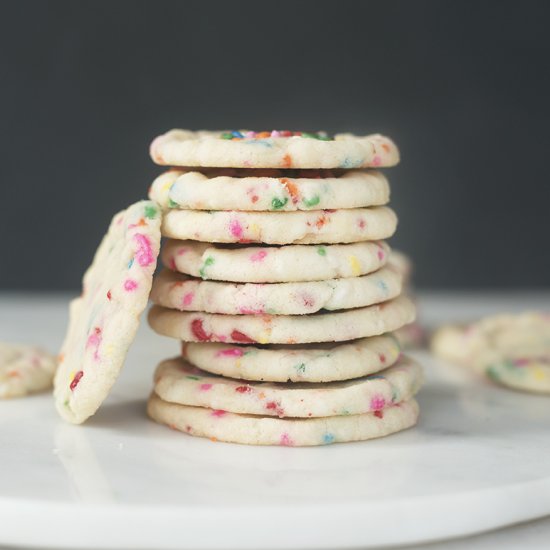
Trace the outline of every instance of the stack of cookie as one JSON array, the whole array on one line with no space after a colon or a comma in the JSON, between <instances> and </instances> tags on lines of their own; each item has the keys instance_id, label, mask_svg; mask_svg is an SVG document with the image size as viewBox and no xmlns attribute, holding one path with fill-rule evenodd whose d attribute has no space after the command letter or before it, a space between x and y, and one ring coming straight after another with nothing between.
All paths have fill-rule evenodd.
<instances>
[{"instance_id":1,"label":"stack of cookie","mask_svg":"<svg viewBox=\"0 0 550 550\"><path fill-rule=\"evenodd\" d=\"M157 138L150 148L154 162L174 167L154 181L149 196L163 207L162 235L167 238L160 255L166 269L154 281L149 323L156 332L183 341L182 356L162 362L156 370L154 390L147 409L152 419L196 436L246 444L312 445L369 439L386 435L415 425L419 408L413 397L422 382L421 367L402 355L391 332L414 320L414 305L403 295L400 272L387 263L390 249L384 241L394 233L398 221L394 212L385 205L389 200L389 184L383 174L370 168L396 165L400 156L392 141L380 135L362 137L291 132L193 132L174 130Z\"/></svg>"}]
</instances>

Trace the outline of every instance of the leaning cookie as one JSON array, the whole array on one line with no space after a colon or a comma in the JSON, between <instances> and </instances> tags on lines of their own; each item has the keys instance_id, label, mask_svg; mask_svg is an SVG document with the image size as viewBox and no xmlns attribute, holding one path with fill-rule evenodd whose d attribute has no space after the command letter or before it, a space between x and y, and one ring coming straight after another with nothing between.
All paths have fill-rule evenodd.
<instances>
[{"instance_id":1,"label":"leaning cookie","mask_svg":"<svg viewBox=\"0 0 550 550\"><path fill-rule=\"evenodd\" d=\"M171 170L157 177L150 188L149 197L157 202L164 208L175 208L199 210L289 211L360 208L387 204L391 192L386 177L378 171L352 170L336 173L330 171L296 170L292 172L280 170L269 170L269 175L259 175L257 171L232 169L204 169L200 171L191 171Z\"/></svg>"},{"instance_id":2,"label":"leaning cookie","mask_svg":"<svg viewBox=\"0 0 550 550\"><path fill-rule=\"evenodd\" d=\"M71 302L69 327L62 348L59 367L55 377L54 396L58 412L67 421L78 424L94 414L107 395L122 368L127 351L136 334L140 315L147 305L160 244L160 213L156 203L143 201L135 204L115 216L95 255L94 259L83 278L83 294Z\"/></svg>"},{"instance_id":3,"label":"leaning cookie","mask_svg":"<svg viewBox=\"0 0 550 550\"><path fill-rule=\"evenodd\" d=\"M192 278L186 275L165 270L160 273L154 281L151 296L153 302L162 306L183 311L198 311L234 315L264 314L283 315L301 315L315 313L322 309L329 311L362 307L382 302L398 296L401 292L401 275L390 268L382 268L377 272L359 277L344 278L321 281L270 284L215 282Z\"/></svg>"},{"instance_id":4,"label":"leaning cookie","mask_svg":"<svg viewBox=\"0 0 550 550\"><path fill-rule=\"evenodd\" d=\"M216 342L278 344L288 344L343 341L378 335L395 330L412 321L415 315L415 307L408 298L401 296L383 303L361 308L336 312L289 316L279 315L225 315L196 312L182 312L157 306L152 307L149 314L149 325L159 334L191 342Z\"/></svg>"},{"instance_id":5,"label":"leaning cookie","mask_svg":"<svg viewBox=\"0 0 550 550\"><path fill-rule=\"evenodd\" d=\"M521 390L539 393L550 393L550 315L536 312L528 312L517 315L500 315L488 317L470 325L451 325L442 327L434 333L431 343L433 352L441 358L470 368L487 376L499 384Z\"/></svg>"},{"instance_id":6,"label":"leaning cookie","mask_svg":"<svg viewBox=\"0 0 550 550\"><path fill-rule=\"evenodd\" d=\"M339 343L322 343L299 345L274 345L262 346L208 342L193 343L187 342L182 344L182 356L192 364L208 372L232 378L252 381L293 382L307 382L311 383L341 381L365 376L376 373L396 363L401 353L398 343L391 333Z\"/></svg>"},{"instance_id":7,"label":"leaning cookie","mask_svg":"<svg viewBox=\"0 0 550 550\"><path fill-rule=\"evenodd\" d=\"M282 212L197 211L172 209L165 213L162 225L162 236L182 240L189 239L199 241L218 243L259 243L283 245L288 244L312 244L349 243L362 241L387 239L393 235L397 226L397 216L389 207L380 207L334 210Z\"/></svg>"},{"instance_id":8,"label":"leaning cookie","mask_svg":"<svg viewBox=\"0 0 550 550\"><path fill-rule=\"evenodd\" d=\"M324 417L343 415L354 415L377 411L409 399L418 391L422 382L422 368L412 360L403 356L395 365L375 375L342 382L319 384L297 383L287 384L244 382L211 374L201 370L184 361L181 357L164 361L158 366L155 375L154 391L164 401L188 406L201 407L235 413L297 418Z\"/></svg>"},{"instance_id":9,"label":"leaning cookie","mask_svg":"<svg viewBox=\"0 0 550 550\"><path fill-rule=\"evenodd\" d=\"M399 152L395 144L388 138L377 134L366 136L355 136L351 134L338 134L332 137L322 132L314 133L281 131L257 132L244 130L227 132L193 131L175 129L155 138L150 147L150 153L154 162L161 165L191 167L277 168L282 169L295 168L318 169L385 167L394 166L399 162Z\"/></svg>"},{"instance_id":10,"label":"leaning cookie","mask_svg":"<svg viewBox=\"0 0 550 550\"><path fill-rule=\"evenodd\" d=\"M276 283L314 281L342 278L355 277L374 272L386 264L390 249L386 243L377 241L330 245L310 246L306 245L268 246L230 246L191 241L167 240L162 249L161 256L163 264L172 270L204 279L235 282L264 283Z\"/></svg>"},{"instance_id":11,"label":"leaning cookie","mask_svg":"<svg viewBox=\"0 0 550 550\"><path fill-rule=\"evenodd\" d=\"M194 436L210 438L211 440L254 445L311 446L365 440L386 436L409 428L417 423L419 408L414 398L378 411L357 415L302 419L278 418L264 416L244 415L199 407L192 407L166 402L153 393L148 402L147 409L148 415L157 422Z\"/></svg>"},{"instance_id":12,"label":"leaning cookie","mask_svg":"<svg viewBox=\"0 0 550 550\"><path fill-rule=\"evenodd\" d=\"M52 385L53 379L57 365L56 358L51 354L39 348L32 346L0 342L0 398L9 398L20 397L49 389Z\"/></svg>"}]
</instances>

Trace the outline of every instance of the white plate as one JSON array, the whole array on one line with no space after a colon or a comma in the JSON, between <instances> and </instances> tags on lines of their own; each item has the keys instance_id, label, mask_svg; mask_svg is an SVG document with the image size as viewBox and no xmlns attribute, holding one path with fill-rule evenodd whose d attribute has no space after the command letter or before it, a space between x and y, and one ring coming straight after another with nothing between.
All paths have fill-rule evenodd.
<instances>
[{"instance_id":1,"label":"white plate","mask_svg":"<svg viewBox=\"0 0 550 550\"><path fill-rule=\"evenodd\" d=\"M144 412L151 374L158 360L176 353L177 345L142 328L115 389L98 414L82 427L69 426L57 418L49 395L0 402L0 544L65 548L352 548L411 543L470 534L550 514L550 398L499 389L453 367L436 363L425 353L415 354L427 367L428 382L420 394L421 419L417 428L376 441L314 448L261 448L215 443L177 433L148 421ZM29 340L58 347L66 321L65 299L4 298L0 300L0 333L5 340ZM462 317L480 313L479 301L472 299L472 307L465 308L463 298L426 300L424 314L429 318L453 317L454 306L460 301ZM492 309L501 309L509 303L497 302Z\"/></svg>"}]
</instances>

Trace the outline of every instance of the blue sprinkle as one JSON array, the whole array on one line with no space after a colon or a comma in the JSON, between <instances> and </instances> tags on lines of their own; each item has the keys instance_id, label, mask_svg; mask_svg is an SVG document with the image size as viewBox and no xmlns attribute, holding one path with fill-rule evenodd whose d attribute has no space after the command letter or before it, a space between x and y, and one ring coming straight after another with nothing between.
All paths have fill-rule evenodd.
<instances>
[{"instance_id":1,"label":"blue sprinkle","mask_svg":"<svg viewBox=\"0 0 550 550\"><path fill-rule=\"evenodd\" d=\"M134 258L132 258L129 262L127 267L129 270L132 266L134 262Z\"/></svg>"},{"instance_id":2,"label":"blue sprinkle","mask_svg":"<svg viewBox=\"0 0 550 550\"><path fill-rule=\"evenodd\" d=\"M346 157L342 163L341 162L340 168L348 169L351 168L355 168L361 165L361 161L354 160L350 157Z\"/></svg>"},{"instance_id":3,"label":"blue sprinkle","mask_svg":"<svg viewBox=\"0 0 550 550\"><path fill-rule=\"evenodd\" d=\"M386 294L388 293L388 289L387 284L382 280L378 280L377 283L378 287Z\"/></svg>"},{"instance_id":4,"label":"blue sprinkle","mask_svg":"<svg viewBox=\"0 0 550 550\"><path fill-rule=\"evenodd\" d=\"M366 377L367 380L384 379L384 377L380 375L370 375Z\"/></svg>"},{"instance_id":5,"label":"blue sprinkle","mask_svg":"<svg viewBox=\"0 0 550 550\"><path fill-rule=\"evenodd\" d=\"M334 439L334 435L330 433L325 433L323 437L323 442L324 444L328 444L333 443Z\"/></svg>"},{"instance_id":6,"label":"blue sprinkle","mask_svg":"<svg viewBox=\"0 0 550 550\"><path fill-rule=\"evenodd\" d=\"M258 145L263 146L268 148L272 148L273 146L271 139L267 138L263 138L265 139L248 139L244 142L242 142L247 144L248 145Z\"/></svg>"},{"instance_id":7,"label":"blue sprinkle","mask_svg":"<svg viewBox=\"0 0 550 550\"><path fill-rule=\"evenodd\" d=\"M234 131L231 132L234 137L238 138L242 138L244 137L242 133L239 131L234 130Z\"/></svg>"}]
</instances>

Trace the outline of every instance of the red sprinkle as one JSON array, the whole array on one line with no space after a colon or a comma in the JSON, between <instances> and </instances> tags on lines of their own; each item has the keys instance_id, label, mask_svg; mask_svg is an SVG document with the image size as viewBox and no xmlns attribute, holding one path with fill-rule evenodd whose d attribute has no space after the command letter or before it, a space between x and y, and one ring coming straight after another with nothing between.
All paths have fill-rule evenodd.
<instances>
[{"instance_id":1,"label":"red sprinkle","mask_svg":"<svg viewBox=\"0 0 550 550\"><path fill-rule=\"evenodd\" d=\"M231 333L231 338L233 341L245 343L256 343L255 341L245 334L237 330L233 330ZM201 324L202 326L202 321Z\"/></svg>"},{"instance_id":2,"label":"red sprinkle","mask_svg":"<svg viewBox=\"0 0 550 550\"><path fill-rule=\"evenodd\" d=\"M378 410L373 412L374 416L381 419L383 418L383 412L382 410Z\"/></svg>"},{"instance_id":3,"label":"red sprinkle","mask_svg":"<svg viewBox=\"0 0 550 550\"><path fill-rule=\"evenodd\" d=\"M73 391L77 386L84 374L82 370L80 371L78 371L74 376L70 384L70 390Z\"/></svg>"},{"instance_id":4,"label":"red sprinkle","mask_svg":"<svg viewBox=\"0 0 550 550\"><path fill-rule=\"evenodd\" d=\"M112 298L112 297L110 289L107 293L107 298L110 302Z\"/></svg>"},{"instance_id":5,"label":"red sprinkle","mask_svg":"<svg viewBox=\"0 0 550 550\"><path fill-rule=\"evenodd\" d=\"M386 362L386 358L384 354L380 353L379 356L379 360L380 358L381 363L385 363Z\"/></svg>"},{"instance_id":6,"label":"red sprinkle","mask_svg":"<svg viewBox=\"0 0 550 550\"><path fill-rule=\"evenodd\" d=\"M239 386L235 388L235 391L241 393L249 393L253 390L252 389L250 386L242 385L244 386Z\"/></svg>"},{"instance_id":7,"label":"red sprinkle","mask_svg":"<svg viewBox=\"0 0 550 550\"><path fill-rule=\"evenodd\" d=\"M203 321L200 319L194 319L191 324L191 329L194 336L200 341L206 341L210 340L211 336L206 333L203 327Z\"/></svg>"}]
</instances>

